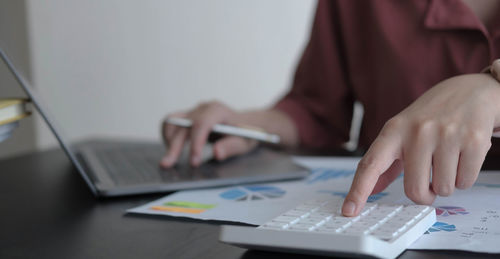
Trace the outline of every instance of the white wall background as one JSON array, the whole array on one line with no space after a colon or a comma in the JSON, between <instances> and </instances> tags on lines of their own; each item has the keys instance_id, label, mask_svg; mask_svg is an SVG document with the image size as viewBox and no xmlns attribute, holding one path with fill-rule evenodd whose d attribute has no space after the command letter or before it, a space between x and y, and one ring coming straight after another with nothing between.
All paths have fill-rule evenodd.
<instances>
[{"instance_id":1,"label":"white wall background","mask_svg":"<svg viewBox=\"0 0 500 259\"><path fill-rule=\"evenodd\" d=\"M192 107L202 100L218 99L237 109L245 109L270 105L286 91L290 84L297 61L307 40L316 2L300 0L180 0L174 1L152 0L26 0L30 50L31 54L31 77L66 133L72 140L95 136L112 136L159 140L159 122L168 113L181 109ZM56 145L55 139L39 119L36 123L36 146L41 149Z\"/></svg>"}]
</instances>

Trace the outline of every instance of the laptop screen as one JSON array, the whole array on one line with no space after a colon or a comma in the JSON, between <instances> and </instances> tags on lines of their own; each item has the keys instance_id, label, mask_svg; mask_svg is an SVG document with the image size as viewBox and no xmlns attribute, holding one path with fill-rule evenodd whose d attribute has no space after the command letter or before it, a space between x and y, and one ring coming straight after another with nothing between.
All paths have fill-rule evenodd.
<instances>
[{"instance_id":1,"label":"laptop screen","mask_svg":"<svg viewBox=\"0 0 500 259\"><path fill-rule=\"evenodd\" d=\"M10 71L26 93L54 135L64 151L75 166L82 177L87 184L90 188L93 194L97 196L97 190L88 176L85 172L82 166L76 157L74 151L66 140L62 133L61 129L56 123L47 108L41 97L37 92L21 74L20 74L18 69L16 68L2 48L0 46L0 56Z\"/></svg>"}]
</instances>

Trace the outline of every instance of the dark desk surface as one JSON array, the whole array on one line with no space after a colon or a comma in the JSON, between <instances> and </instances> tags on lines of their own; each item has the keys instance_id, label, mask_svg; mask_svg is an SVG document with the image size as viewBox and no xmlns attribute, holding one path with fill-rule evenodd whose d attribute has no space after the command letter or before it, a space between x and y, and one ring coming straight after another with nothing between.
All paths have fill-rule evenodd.
<instances>
[{"instance_id":1,"label":"dark desk surface","mask_svg":"<svg viewBox=\"0 0 500 259\"><path fill-rule=\"evenodd\" d=\"M269 258L273 257L288 258L309 258L311 257L291 254L250 251L223 244L218 242L219 224L168 217L159 217L126 215L125 210L163 196L161 195L107 199L99 200L93 197L61 150L52 150L0 161L0 258L186 258ZM406 251L401 258L443 258L498 257L498 255L477 254L461 252Z\"/></svg>"}]
</instances>

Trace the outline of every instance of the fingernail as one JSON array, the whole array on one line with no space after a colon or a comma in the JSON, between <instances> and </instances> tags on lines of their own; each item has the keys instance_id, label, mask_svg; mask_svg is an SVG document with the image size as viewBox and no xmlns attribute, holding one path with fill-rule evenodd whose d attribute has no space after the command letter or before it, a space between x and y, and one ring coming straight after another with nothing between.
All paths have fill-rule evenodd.
<instances>
[{"instance_id":1,"label":"fingernail","mask_svg":"<svg viewBox=\"0 0 500 259\"><path fill-rule=\"evenodd\" d=\"M224 159L226 154L225 155L225 150L223 148L219 147L217 151L218 157L219 160L223 160Z\"/></svg>"},{"instance_id":2,"label":"fingernail","mask_svg":"<svg viewBox=\"0 0 500 259\"><path fill-rule=\"evenodd\" d=\"M172 163L172 157L170 156L166 156L168 157L164 157L162 160L162 164L168 166L170 166Z\"/></svg>"},{"instance_id":3,"label":"fingernail","mask_svg":"<svg viewBox=\"0 0 500 259\"><path fill-rule=\"evenodd\" d=\"M191 163L193 166L197 166L199 164L200 160L199 156L193 156L191 159Z\"/></svg>"},{"instance_id":4,"label":"fingernail","mask_svg":"<svg viewBox=\"0 0 500 259\"><path fill-rule=\"evenodd\" d=\"M354 214L356 207L355 203L351 201L348 201L344 203L342 210L343 214L347 216L350 216Z\"/></svg>"}]
</instances>

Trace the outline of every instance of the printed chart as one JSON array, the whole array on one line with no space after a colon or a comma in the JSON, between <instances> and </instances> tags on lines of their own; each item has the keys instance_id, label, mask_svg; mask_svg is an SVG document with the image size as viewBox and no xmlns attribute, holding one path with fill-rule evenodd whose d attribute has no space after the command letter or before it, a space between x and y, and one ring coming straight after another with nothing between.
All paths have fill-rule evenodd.
<instances>
[{"instance_id":1,"label":"printed chart","mask_svg":"<svg viewBox=\"0 0 500 259\"><path fill-rule=\"evenodd\" d=\"M465 208L452 206L441 206L436 208L436 215L446 217L452 215L465 215L470 213L468 212L467 212Z\"/></svg>"},{"instance_id":2,"label":"printed chart","mask_svg":"<svg viewBox=\"0 0 500 259\"><path fill-rule=\"evenodd\" d=\"M500 247L498 243L500 236L500 188L496 187L500 184L500 173L481 173L476 184L472 188L465 190L456 190L452 196L446 197L438 197L433 205L436 209L437 222L419 239L411 246L411 249L446 249L493 253L500 253Z\"/></svg>"},{"instance_id":3,"label":"printed chart","mask_svg":"<svg viewBox=\"0 0 500 259\"><path fill-rule=\"evenodd\" d=\"M247 186L234 188L221 193L220 197L227 200L242 201L254 201L258 200L279 198L285 195L286 191L274 186L256 185L258 186Z\"/></svg>"},{"instance_id":4,"label":"printed chart","mask_svg":"<svg viewBox=\"0 0 500 259\"><path fill-rule=\"evenodd\" d=\"M454 225L443 222L441 222L437 221L432 227L431 226L425 234L430 234L428 233L435 232L444 231L449 232L456 231L456 226Z\"/></svg>"},{"instance_id":5,"label":"printed chart","mask_svg":"<svg viewBox=\"0 0 500 259\"><path fill-rule=\"evenodd\" d=\"M302 158L300 165L307 165L312 172L310 176L303 180L239 186L198 190L180 191L127 211L136 213L187 217L203 220L216 220L238 222L260 225L294 207L299 203L306 200L334 196L345 197L354 174L357 160L341 158ZM433 205L436 209L437 222L409 248L412 249L447 249L494 253L500 253L499 241L500 237L500 172L494 173L481 173L475 185L467 190L456 190L451 197L438 197ZM369 197L368 202L412 204L410 200L405 197L402 178L398 178L382 192Z\"/></svg>"},{"instance_id":6,"label":"printed chart","mask_svg":"<svg viewBox=\"0 0 500 259\"><path fill-rule=\"evenodd\" d=\"M185 213L190 214L198 214L206 211L206 210L214 208L217 205L211 204L205 204L193 202L179 201L173 201L169 202L166 202L161 205L150 206L152 210L155 210L169 212Z\"/></svg>"}]
</instances>

